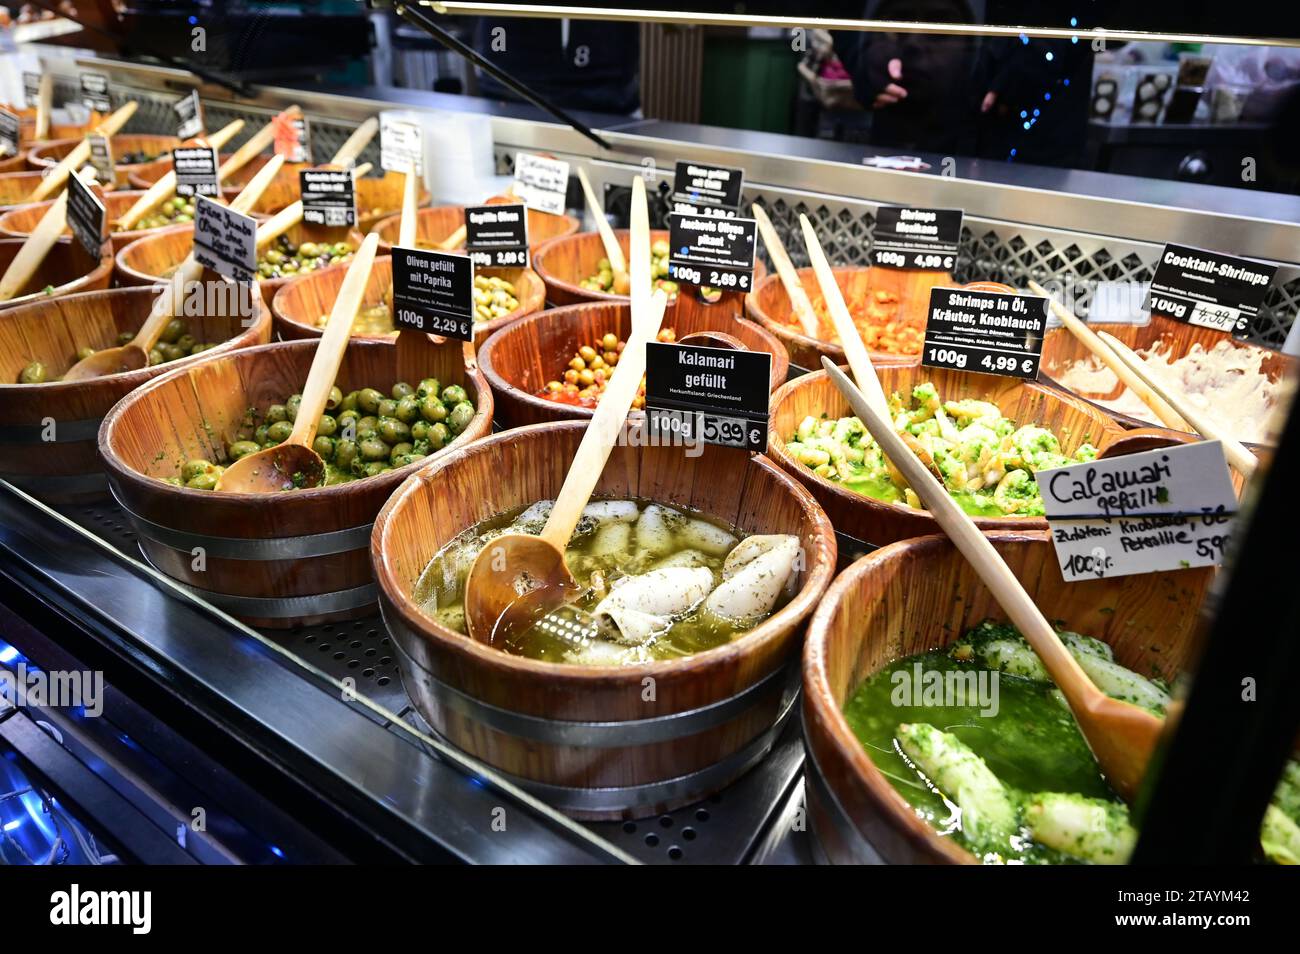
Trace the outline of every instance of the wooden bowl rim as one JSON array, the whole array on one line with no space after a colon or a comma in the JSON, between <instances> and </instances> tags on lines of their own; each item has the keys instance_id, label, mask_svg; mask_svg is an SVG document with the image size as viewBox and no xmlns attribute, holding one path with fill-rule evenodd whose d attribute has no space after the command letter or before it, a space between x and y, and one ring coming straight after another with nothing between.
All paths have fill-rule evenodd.
<instances>
[{"instance_id":1,"label":"wooden bowl rim","mask_svg":"<svg viewBox=\"0 0 1300 954\"><path fill-rule=\"evenodd\" d=\"M55 381L38 384L25 384L0 382L0 395L8 389L20 389L26 392L57 395L65 391L83 390L93 387L95 381L108 381L125 384L133 389L149 379L182 367L189 367L205 356L216 353L226 354L245 349L232 343L245 334L269 329L270 309L255 295L259 316L256 321L238 334L197 355L186 356L175 361L126 372L121 372L81 381ZM57 297L60 301L98 296L106 300L116 297L127 298L134 296L151 299L157 295L152 287L136 286L96 290ZM27 309L37 309L49 303L43 299L0 312L0 323L11 320Z\"/></svg>"},{"instance_id":2,"label":"wooden bowl rim","mask_svg":"<svg viewBox=\"0 0 1300 954\"><path fill-rule=\"evenodd\" d=\"M863 577L894 561L917 554L933 557L941 550L956 551L945 534L933 534L896 541L861 557L844 570L830 585L809 621L802 656L802 681L805 703L819 719L832 746L868 791L877 809L887 815L891 828L904 834L908 841L936 852L952 862L968 864L979 863L974 855L954 842L935 833L888 781L867 755L835 701L830 687L826 655L830 625L847 593L859 586ZM983 531L990 542L1052 544L1046 531L1014 531Z\"/></svg>"},{"instance_id":3,"label":"wooden bowl rim","mask_svg":"<svg viewBox=\"0 0 1300 954\"><path fill-rule=\"evenodd\" d=\"M65 138L44 140L31 146L26 152L29 163L37 167L51 167L57 165L58 160L43 154L53 149L69 145L74 148L81 140L80 138ZM110 146L112 141L123 137L136 139L161 140L179 144L180 140L175 135L146 133L128 133L120 132L110 137ZM114 161L114 169L128 173L148 163L121 163ZM154 162L163 157L161 155L148 162Z\"/></svg>"},{"instance_id":4,"label":"wooden bowl rim","mask_svg":"<svg viewBox=\"0 0 1300 954\"><path fill-rule=\"evenodd\" d=\"M146 237L164 229L181 227L192 223L170 223L148 229L132 229L124 231L109 231L110 237L121 237L132 243L138 238ZM0 211L0 230L10 227L6 221L11 216L33 207L48 208L55 200L51 199L35 203L25 203ZM114 196L128 197L136 201L144 194L144 190L143 189L114 190L110 193ZM14 232L8 235L0 234L0 238L7 237L21 237L31 234ZM68 241L71 236L64 236L59 240Z\"/></svg>"},{"instance_id":5,"label":"wooden bowl rim","mask_svg":"<svg viewBox=\"0 0 1300 954\"><path fill-rule=\"evenodd\" d=\"M493 351L509 334L518 333L528 324L540 324L573 319L587 309L611 307L630 308L630 299L625 296L607 296L606 300L581 302L549 309L544 308L512 320L490 334L478 350L478 362L494 390L506 393L537 411L552 416L559 412L566 417L577 419L589 419L594 415L594 409L551 401L521 389L507 379L496 369L492 359ZM752 322L748 322L752 330L764 335L766 330ZM777 370L778 351L773 350L773 370ZM788 377L789 360L786 353L785 377ZM770 344L783 349L781 342L773 340ZM736 321L748 321L738 316ZM782 386L789 382L782 378ZM776 393L769 388L769 394Z\"/></svg>"},{"instance_id":6,"label":"wooden bowl rim","mask_svg":"<svg viewBox=\"0 0 1300 954\"><path fill-rule=\"evenodd\" d=\"M42 292L33 292L23 296L13 298L0 305L0 314L7 310L43 301L57 297L66 297L77 293L87 285L110 276L115 265L112 242L106 238L101 247L98 265L74 279L61 285L53 287L53 291L48 296ZM26 239L14 237L0 237L0 243L24 243ZM108 289L91 289L88 291L102 291Z\"/></svg>"},{"instance_id":7,"label":"wooden bowl rim","mask_svg":"<svg viewBox=\"0 0 1300 954\"><path fill-rule=\"evenodd\" d=\"M578 688L598 683L621 683L644 678L706 673L711 669L728 667L748 654L750 645L782 639L786 631L793 630L817 603L834 576L837 554L833 525L813 496L766 456L753 454L748 463L759 467L790 492L808 520L816 537L805 582L793 599L769 618L730 642L680 659L658 660L626 666L592 666L550 662L509 654L442 626L422 611L399 589L385 544L390 524L407 501L423 493L435 494L439 472L468 458L472 454L487 454L503 440L544 439L546 435L563 430L581 431L587 426L587 421L567 420L543 422L500 432L461 449L457 454L429 462L408 477L387 501L375 520L371 541L372 566L383 604L388 604L412 633L472 662L547 679Z\"/></svg>"},{"instance_id":8,"label":"wooden bowl rim","mask_svg":"<svg viewBox=\"0 0 1300 954\"><path fill-rule=\"evenodd\" d=\"M546 256L564 243L575 243L579 241L600 241L598 232L577 231L572 233L555 237L544 242L536 248L531 257L533 269L540 275L548 286L553 286L571 295L580 296L591 302L613 302L624 303L630 301L629 296L587 289L553 273L544 265ZM668 229L651 229L650 236L651 242L661 239L668 240L670 233ZM630 236L630 229L616 229L612 231L616 238Z\"/></svg>"},{"instance_id":9,"label":"wooden bowl rim","mask_svg":"<svg viewBox=\"0 0 1300 954\"><path fill-rule=\"evenodd\" d=\"M175 495L175 506L183 506L190 501L218 499L229 501L264 502L268 494L207 491L175 486L145 475L126 465L113 450L111 437L125 414L155 390L166 386L171 379L185 374L206 362L233 359L254 361L263 353L292 349L315 351L319 341L311 339L291 340L232 350L218 355L205 352L193 357L197 360L158 376L132 391L105 415L98 434L98 450L106 469L119 480L166 495ZM333 485L293 490L294 500L304 502L299 506L309 506L315 501L326 501L351 491L363 482L369 489L386 482L396 485L424 465L426 461L418 461L377 476ZM490 426L493 409L491 390L477 367L466 365L466 381L473 381L476 389L475 415L465 430L435 455L461 448L476 441L473 433L485 418ZM349 347L396 347L384 341L360 339L350 343Z\"/></svg>"},{"instance_id":10,"label":"wooden bowl rim","mask_svg":"<svg viewBox=\"0 0 1300 954\"><path fill-rule=\"evenodd\" d=\"M565 233L539 244L531 242L529 269L537 272L534 262L537 254L543 246L559 239L572 237L582 225L578 219L565 213L556 217L566 220ZM385 238L385 232L394 231L400 224L401 210L382 215L371 225L371 231L380 234L381 249L386 245L390 250L394 243ZM455 204L441 205L428 205L417 200L417 222L425 216L452 210L462 212L468 206ZM430 203L433 197L429 196L425 201Z\"/></svg>"},{"instance_id":11,"label":"wooden bowl rim","mask_svg":"<svg viewBox=\"0 0 1300 954\"><path fill-rule=\"evenodd\" d=\"M847 489L837 483L822 477L793 458L787 450L784 437L774 428L769 428L768 453L784 467L820 488L828 491L843 503L867 509L881 508L897 514L934 520L932 511L910 507L901 502L885 502ZM1032 531L1046 527L1046 517L972 517L981 530ZM799 387L806 387L828 377L825 369L802 375L787 382L772 395L770 406L772 418L783 401ZM1097 445L1099 453L1126 433L1116 423L1089 407L1088 414L1102 419L1096 422L1103 429ZM1063 390L1034 381L1027 380L1022 383L1042 392L1056 400L1067 403L1078 399ZM892 368L918 366L919 360Z\"/></svg>"}]
</instances>

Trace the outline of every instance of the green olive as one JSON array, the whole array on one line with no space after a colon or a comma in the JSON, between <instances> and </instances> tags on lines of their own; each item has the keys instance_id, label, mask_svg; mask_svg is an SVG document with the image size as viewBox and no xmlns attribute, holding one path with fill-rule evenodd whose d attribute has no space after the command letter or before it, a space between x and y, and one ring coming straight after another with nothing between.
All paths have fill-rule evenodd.
<instances>
[{"instance_id":1,"label":"green olive","mask_svg":"<svg viewBox=\"0 0 1300 954\"><path fill-rule=\"evenodd\" d=\"M373 416L367 416L362 418L356 422L356 440L365 440L375 436L379 423L379 419Z\"/></svg>"},{"instance_id":2,"label":"green olive","mask_svg":"<svg viewBox=\"0 0 1300 954\"><path fill-rule=\"evenodd\" d=\"M134 333L127 331L118 334L116 338L116 342L118 346L124 345L130 343L134 338Z\"/></svg>"},{"instance_id":3,"label":"green olive","mask_svg":"<svg viewBox=\"0 0 1300 954\"><path fill-rule=\"evenodd\" d=\"M463 400L453 408L448 418L447 422L452 432L458 435L466 428L474 417L475 411L474 406Z\"/></svg>"},{"instance_id":4,"label":"green olive","mask_svg":"<svg viewBox=\"0 0 1300 954\"><path fill-rule=\"evenodd\" d=\"M411 385L405 382L399 382L394 384L390 392L392 399L399 401L404 398L413 395L415 390Z\"/></svg>"},{"instance_id":5,"label":"green olive","mask_svg":"<svg viewBox=\"0 0 1300 954\"><path fill-rule=\"evenodd\" d=\"M288 419L286 408L284 404L272 404L267 409L265 419L268 423L272 424L284 421Z\"/></svg>"},{"instance_id":6,"label":"green olive","mask_svg":"<svg viewBox=\"0 0 1300 954\"><path fill-rule=\"evenodd\" d=\"M417 390L417 396L421 398L426 398L428 397L437 398L441 387L439 380L435 378L427 378L420 381Z\"/></svg>"},{"instance_id":7,"label":"green olive","mask_svg":"<svg viewBox=\"0 0 1300 954\"><path fill-rule=\"evenodd\" d=\"M340 388L336 386L331 388L330 392L327 398L326 405L327 410L333 410L338 409L343 400L343 394Z\"/></svg>"},{"instance_id":8,"label":"green olive","mask_svg":"<svg viewBox=\"0 0 1300 954\"><path fill-rule=\"evenodd\" d=\"M293 428L292 422L281 420L270 425L267 436L268 440L276 444L283 443L291 435Z\"/></svg>"},{"instance_id":9,"label":"green olive","mask_svg":"<svg viewBox=\"0 0 1300 954\"><path fill-rule=\"evenodd\" d=\"M295 422L302 402L302 394L295 394L288 399L285 404L287 419Z\"/></svg>"},{"instance_id":10,"label":"green olive","mask_svg":"<svg viewBox=\"0 0 1300 954\"><path fill-rule=\"evenodd\" d=\"M322 435L318 435L315 439L312 446L314 451L325 461L330 461L334 455L336 443L332 437Z\"/></svg>"},{"instance_id":11,"label":"green olive","mask_svg":"<svg viewBox=\"0 0 1300 954\"><path fill-rule=\"evenodd\" d=\"M22 369L19 378L19 383L24 384L37 384L44 383L47 378L47 371L46 366L41 362L37 361L30 363Z\"/></svg>"},{"instance_id":12,"label":"green olive","mask_svg":"<svg viewBox=\"0 0 1300 954\"><path fill-rule=\"evenodd\" d=\"M399 420L407 424L417 421L420 416L420 405L417 399L411 395L403 396L398 402L395 412L395 417Z\"/></svg>"},{"instance_id":13,"label":"green olive","mask_svg":"<svg viewBox=\"0 0 1300 954\"><path fill-rule=\"evenodd\" d=\"M228 449L228 455L232 460L236 460L260 450L260 443L250 440L238 441L231 444Z\"/></svg>"},{"instance_id":14,"label":"green olive","mask_svg":"<svg viewBox=\"0 0 1300 954\"><path fill-rule=\"evenodd\" d=\"M380 401L376 412L381 418L386 417L393 417L396 415L397 401L390 399L385 399Z\"/></svg>"},{"instance_id":15,"label":"green olive","mask_svg":"<svg viewBox=\"0 0 1300 954\"><path fill-rule=\"evenodd\" d=\"M461 385L450 385L443 389L441 395L441 400L448 405L454 405L458 403L468 401L468 396L466 391Z\"/></svg>"},{"instance_id":16,"label":"green olive","mask_svg":"<svg viewBox=\"0 0 1300 954\"><path fill-rule=\"evenodd\" d=\"M205 473L196 476L186 482L185 486L190 489L201 490L214 490L220 475L217 473Z\"/></svg>"},{"instance_id":17,"label":"green olive","mask_svg":"<svg viewBox=\"0 0 1300 954\"><path fill-rule=\"evenodd\" d=\"M82 347L77 350L76 357L78 361L84 360L96 353L94 348L88 347Z\"/></svg>"},{"instance_id":18,"label":"green olive","mask_svg":"<svg viewBox=\"0 0 1300 954\"><path fill-rule=\"evenodd\" d=\"M392 466L384 461L375 461L365 464L365 477L372 477L392 470Z\"/></svg>"},{"instance_id":19,"label":"green olive","mask_svg":"<svg viewBox=\"0 0 1300 954\"><path fill-rule=\"evenodd\" d=\"M270 425L262 424L257 427L254 431L252 439L259 447L266 444L269 440L268 433Z\"/></svg>"},{"instance_id":20,"label":"green olive","mask_svg":"<svg viewBox=\"0 0 1300 954\"><path fill-rule=\"evenodd\" d=\"M391 463L395 466L400 466L397 462L397 460L410 454L414 446L409 442L401 442L392 447L389 458Z\"/></svg>"},{"instance_id":21,"label":"green olive","mask_svg":"<svg viewBox=\"0 0 1300 954\"><path fill-rule=\"evenodd\" d=\"M320 248L316 243L310 242L304 242L299 246L298 253L302 258L316 258L320 253Z\"/></svg>"},{"instance_id":22,"label":"green olive","mask_svg":"<svg viewBox=\"0 0 1300 954\"><path fill-rule=\"evenodd\" d=\"M336 442L334 462L340 468L349 468L358 454L358 445L354 440L342 439Z\"/></svg>"},{"instance_id":23,"label":"green olive","mask_svg":"<svg viewBox=\"0 0 1300 954\"><path fill-rule=\"evenodd\" d=\"M430 424L423 420L418 420L410 424L410 432L412 440L417 442L422 441L427 441L430 428Z\"/></svg>"},{"instance_id":24,"label":"green olive","mask_svg":"<svg viewBox=\"0 0 1300 954\"><path fill-rule=\"evenodd\" d=\"M365 388L360 391L357 398L357 404L358 408L368 415L373 415L378 411L379 405L384 398L380 392L372 388Z\"/></svg>"},{"instance_id":25,"label":"green olive","mask_svg":"<svg viewBox=\"0 0 1300 954\"><path fill-rule=\"evenodd\" d=\"M156 347L149 352L149 365L154 366L162 364L165 360L161 351Z\"/></svg>"},{"instance_id":26,"label":"green olive","mask_svg":"<svg viewBox=\"0 0 1300 954\"><path fill-rule=\"evenodd\" d=\"M328 414L324 414L320 419L317 430L318 435L331 437L336 433L338 426L336 419Z\"/></svg>"},{"instance_id":27,"label":"green olive","mask_svg":"<svg viewBox=\"0 0 1300 954\"><path fill-rule=\"evenodd\" d=\"M181 479L188 483L198 476L210 473L215 469L215 465L205 459L195 459L187 461L182 467L181 472Z\"/></svg>"},{"instance_id":28,"label":"green olive","mask_svg":"<svg viewBox=\"0 0 1300 954\"><path fill-rule=\"evenodd\" d=\"M367 462L386 460L390 452L387 444L377 438L372 437L361 441L359 445L360 457Z\"/></svg>"},{"instance_id":29,"label":"green olive","mask_svg":"<svg viewBox=\"0 0 1300 954\"><path fill-rule=\"evenodd\" d=\"M160 336L159 341L165 344L173 344L187 332L186 323L180 319L174 319L169 322Z\"/></svg>"},{"instance_id":30,"label":"green olive","mask_svg":"<svg viewBox=\"0 0 1300 954\"><path fill-rule=\"evenodd\" d=\"M430 429L428 441L432 450L439 450L446 445L451 436L450 432L446 424L440 423L436 423Z\"/></svg>"},{"instance_id":31,"label":"green olive","mask_svg":"<svg viewBox=\"0 0 1300 954\"><path fill-rule=\"evenodd\" d=\"M441 402L436 399L428 399L421 407L421 415L427 422L434 423L443 421L448 416L448 410Z\"/></svg>"},{"instance_id":32,"label":"green olive","mask_svg":"<svg viewBox=\"0 0 1300 954\"><path fill-rule=\"evenodd\" d=\"M358 408L358 399L359 391L354 390L347 393L342 399L339 405L339 410L343 412L354 411Z\"/></svg>"},{"instance_id":33,"label":"green olive","mask_svg":"<svg viewBox=\"0 0 1300 954\"><path fill-rule=\"evenodd\" d=\"M378 425L377 434L385 443L392 444L408 440L410 436L410 428L404 423L396 418L381 418Z\"/></svg>"}]
</instances>

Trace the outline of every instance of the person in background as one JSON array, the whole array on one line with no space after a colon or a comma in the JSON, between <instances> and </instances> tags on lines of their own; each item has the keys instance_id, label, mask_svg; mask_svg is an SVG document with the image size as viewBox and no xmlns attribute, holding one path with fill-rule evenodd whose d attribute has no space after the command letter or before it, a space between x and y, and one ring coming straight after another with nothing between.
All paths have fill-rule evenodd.
<instances>
[{"instance_id":1,"label":"person in background","mask_svg":"<svg viewBox=\"0 0 1300 954\"><path fill-rule=\"evenodd\" d=\"M475 25L473 47L482 55L528 87L563 108L630 115L639 108L639 68L640 40L639 25L564 19L480 18ZM482 96L517 101L519 97L486 73L479 72L479 92Z\"/></svg>"}]
</instances>

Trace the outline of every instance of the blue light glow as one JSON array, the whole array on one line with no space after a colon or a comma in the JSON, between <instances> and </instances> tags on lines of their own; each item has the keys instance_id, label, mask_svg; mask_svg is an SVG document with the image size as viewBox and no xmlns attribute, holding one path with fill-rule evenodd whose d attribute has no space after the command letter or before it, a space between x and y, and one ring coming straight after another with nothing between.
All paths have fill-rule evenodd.
<instances>
[{"instance_id":1,"label":"blue light glow","mask_svg":"<svg viewBox=\"0 0 1300 954\"><path fill-rule=\"evenodd\" d=\"M1044 94L1044 98L1046 102L1051 100L1051 96L1050 92Z\"/></svg>"},{"instance_id":2,"label":"blue light glow","mask_svg":"<svg viewBox=\"0 0 1300 954\"><path fill-rule=\"evenodd\" d=\"M1070 17L1070 25L1075 28L1078 24L1077 17Z\"/></svg>"},{"instance_id":3,"label":"blue light glow","mask_svg":"<svg viewBox=\"0 0 1300 954\"><path fill-rule=\"evenodd\" d=\"M1025 119L1029 116L1028 115L1027 111L1023 110L1020 113L1020 118Z\"/></svg>"},{"instance_id":4,"label":"blue light glow","mask_svg":"<svg viewBox=\"0 0 1300 954\"><path fill-rule=\"evenodd\" d=\"M196 16L192 15L188 17L188 23L191 25L196 25L198 21Z\"/></svg>"},{"instance_id":5,"label":"blue light glow","mask_svg":"<svg viewBox=\"0 0 1300 954\"><path fill-rule=\"evenodd\" d=\"M17 819L7 823L2 827L5 832L16 830L22 823L23 819Z\"/></svg>"},{"instance_id":6,"label":"blue light glow","mask_svg":"<svg viewBox=\"0 0 1300 954\"><path fill-rule=\"evenodd\" d=\"M1054 54L1049 51L1045 55L1046 61L1052 61L1054 58Z\"/></svg>"},{"instance_id":7,"label":"blue light glow","mask_svg":"<svg viewBox=\"0 0 1300 954\"><path fill-rule=\"evenodd\" d=\"M18 650L14 646L7 644L0 644L4 646L0 650L0 663L9 663L18 657Z\"/></svg>"},{"instance_id":8,"label":"blue light glow","mask_svg":"<svg viewBox=\"0 0 1300 954\"><path fill-rule=\"evenodd\" d=\"M276 846L270 845L270 850L273 854L279 858L284 859L285 857L283 851Z\"/></svg>"},{"instance_id":9,"label":"blue light glow","mask_svg":"<svg viewBox=\"0 0 1300 954\"><path fill-rule=\"evenodd\" d=\"M1014 157L1017 153L1017 149L1013 147L1010 151L1011 156Z\"/></svg>"}]
</instances>

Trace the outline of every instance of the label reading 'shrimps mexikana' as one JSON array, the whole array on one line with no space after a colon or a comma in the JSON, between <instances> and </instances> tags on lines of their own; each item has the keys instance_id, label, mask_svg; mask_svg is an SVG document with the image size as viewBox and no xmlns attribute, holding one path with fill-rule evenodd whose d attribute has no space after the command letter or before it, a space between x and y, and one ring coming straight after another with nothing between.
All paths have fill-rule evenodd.
<instances>
[{"instance_id":1,"label":"label reading 'shrimps mexikana'","mask_svg":"<svg viewBox=\"0 0 1300 954\"><path fill-rule=\"evenodd\" d=\"M1259 312L1278 266L1191 247L1170 244L1165 246L1153 276L1145 307L1152 313L1195 325L1246 336Z\"/></svg>"},{"instance_id":2,"label":"label reading 'shrimps mexikana'","mask_svg":"<svg viewBox=\"0 0 1300 954\"><path fill-rule=\"evenodd\" d=\"M922 356L923 366L982 372L1031 379L1037 376L1048 312L1047 298L1006 292L937 287L932 290Z\"/></svg>"},{"instance_id":3,"label":"label reading 'shrimps mexikana'","mask_svg":"<svg viewBox=\"0 0 1300 954\"><path fill-rule=\"evenodd\" d=\"M959 209L934 209L886 206L878 209L873 230L872 265L895 269L952 272L955 268L964 212Z\"/></svg>"}]
</instances>

